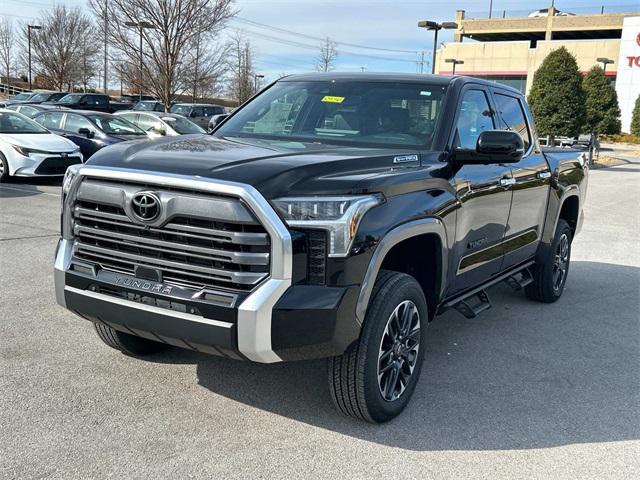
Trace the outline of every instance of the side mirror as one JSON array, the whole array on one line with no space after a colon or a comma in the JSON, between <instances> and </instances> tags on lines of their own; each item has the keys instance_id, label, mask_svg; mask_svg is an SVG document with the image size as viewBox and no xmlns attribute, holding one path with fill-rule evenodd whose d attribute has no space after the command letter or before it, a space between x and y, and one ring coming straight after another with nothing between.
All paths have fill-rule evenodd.
<instances>
[{"instance_id":1,"label":"side mirror","mask_svg":"<svg viewBox=\"0 0 640 480\"><path fill-rule=\"evenodd\" d=\"M94 132L89 129L89 128L84 127L79 129L78 128L78 133L87 136L85 137L90 139L94 137Z\"/></svg>"},{"instance_id":2,"label":"side mirror","mask_svg":"<svg viewBox=\"0 0 640 480\"><path fill-rule=\"evenodd\" d=\"M147 132L152 134L155 136L166 136L166 131L164 128L155 126L157 127L150 127L147 131Z\"/></svg>"},{"instance_id":3,"label":"side mirror","mask_svg":"<svg viewBox=\"0 0 640 480\"><path fill-rule=\"evenodd\" d=\"M517 132L502 130L489 130L481 133L478 138L475 150L469 149L459 149L453 152L453 159L462 164L489 164L516 163L521 160L524 153L524 142L521 136Z\"/></svg>"},{"instance_id":4,"label":"side mirror","mask_svg":"<svg viewBox=\"0 0 640 480\"><path fill-rule=\"evenodd\" d=\"M228 114L219 114L214 118L210 121L210 122L214 128L218 126L224 120L230 115Z\"/></svg>"}]
</instances>

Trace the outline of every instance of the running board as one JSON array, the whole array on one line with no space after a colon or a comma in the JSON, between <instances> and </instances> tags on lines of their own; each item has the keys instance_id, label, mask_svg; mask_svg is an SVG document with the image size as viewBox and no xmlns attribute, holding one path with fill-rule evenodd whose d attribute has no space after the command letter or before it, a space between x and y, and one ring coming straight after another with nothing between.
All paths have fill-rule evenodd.
<instances>
[{"instance_id":1,"label":"running board","mask_svg":"<svg viewBox=\"0 0 640 480\"><path fill-rule=\"evenodd\" d=\"M505 280L510 286L517 285L520 289L533 281L529 268L534 264L534 261L530 261L498 276L492 279L484 284L447 301L439 308L438 313L442 313L448 309L453 308L468 318L475 318L480 313L491 308L491 303L487 293L486 289Z\"/></svg>"},{"instance_id":2,"label":"running board","mask_svg":"<svg viewBox=\"0 0 640 480\"><path fill-rule=\"evenodd\" d=\"M506 278L504 281L507 284L512 288L517 291L521 290L525 287L533 282L533 277L531 272L529 268L526 268Z\"/></svg>"}]
</instances>

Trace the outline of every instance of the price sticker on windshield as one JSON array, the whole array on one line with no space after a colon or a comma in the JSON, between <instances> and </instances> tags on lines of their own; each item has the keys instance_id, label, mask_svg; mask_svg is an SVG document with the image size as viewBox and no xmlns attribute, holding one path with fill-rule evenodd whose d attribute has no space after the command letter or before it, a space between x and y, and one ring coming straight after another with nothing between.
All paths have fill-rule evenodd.
<instances>
[{"instance_id":1,"label":"price sticker on windshield","mask_svg":"<svg viewBox=\"0 0 640 480\"><path fill-rule=\"evenodd\" d=\"M345 97L337 96L324 96L321 101L323 102L330 103L342 103L345 99Z\"/></svg>"}]
</instances>

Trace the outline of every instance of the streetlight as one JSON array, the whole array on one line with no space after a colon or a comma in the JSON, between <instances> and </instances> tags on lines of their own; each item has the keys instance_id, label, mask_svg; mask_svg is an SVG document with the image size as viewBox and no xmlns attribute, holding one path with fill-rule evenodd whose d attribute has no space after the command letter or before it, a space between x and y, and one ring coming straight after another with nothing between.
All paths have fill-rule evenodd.
<instances>
[{"instance_id":1,"label":"streetlight","mask_svg":"<svg viewBox=\"0 0 640 480\"><path fill-rule=\"evenodd\" d=\"M142 101L142 90L143 68L143 56L142 47L143 29L146 28L152 29L155 28L153 24L145 21L139 22L125 22L125 26L134 27L139 29L139 40L140 44L139 46L140 50L139 79L139 100Z\"/></svg>"},{"instance_id":2,"label":"streetlight","mask_svg":"<svg viewBox=\"0 0 640 480\"><path fill-rule=\"evenodd\" d=\"M603 70L606 76L606 69L608 64L613 64L614 62L614 60L607 58L606 58L601 57L596 59L597 61L598 62L603 64Z\"/></svg>"},{"instance_id":3,"label":"streetlight","mask_svg":"<svg viewBox=\"0 0 640 480\"><path fill-rule=\"evenodd\" d=\"M449 59L445 59L446 64L447 63L451 63L453 64L453 68L452 75L456 75L455 74L456 65L460 65L465 63L463 62L465 61L452 58L447 58Z\"/></svg>"},{"instance_id":4,"label":"streetlight","mask_svg":"<svg viewBox=\"0 0 640 480\"><path fill-rule=\"evenodd\" d=\"M418 22L418 28L425 28L428 30L434 30L434 42L432 62L432 74L435 74L436 53L438 33L439 30L444 29L457 29L459 25L455 22L445 22L439 23L432 21L425 20Z\"/></svg>"},{"instance_id":5,"label":"streetlight","mask_svg":"<svg viewBox=\"0 0 640 480\"><path fill-rule=\"evenodd\" d=\"M31 30L38 30L42 29L42 26L36 25L27 25L28 35L28 59L29 81L29 90L33 89L32 88L32 80L31 47Z\"/></svg>"},{"instance_id":6,"label":"streetlight","mask_svg":"<svg viewBox=\"0 0 640 480\"><path fill-rule=\"evenodd\" d=\"M258 74L254 75L254 93L257 93L258 89L258 83L259 79L263 79L265 76L261 74Z\"/></svg>"}]
</instances>

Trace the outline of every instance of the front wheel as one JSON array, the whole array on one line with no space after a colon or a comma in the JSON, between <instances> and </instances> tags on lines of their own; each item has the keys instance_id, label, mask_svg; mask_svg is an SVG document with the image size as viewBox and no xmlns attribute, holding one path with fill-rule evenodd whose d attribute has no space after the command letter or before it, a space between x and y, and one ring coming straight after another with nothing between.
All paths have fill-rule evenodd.
<instances>
[{"instance_id":1,"label":"front wheel","mask_svg":"<svg viewBox=\"0 0 640 480\"><path fill-rule=\"evenodd\" d=\"M8 163L5 157L0 152L0 183L7 182L9 179L9 168Z\"/></svg>"},{"instance_id":2,"label":"front wheel","mask_svg":"<svg viewBox=\"0 0 640 480\"><path fill-rule=\"evenodd\" d=\"M557 225L554 239L548 252L540 259L536 263L532 268L533 282L525 287L525 293L531 299L545 303L552 303L558 300L561 296L564 290L569 270L571 251L572 233L569 225L565 220L560 219Z\"/></svg>"},{"instance_id":3,"label":"front wheel","mask_svg":"<svg viewBox=\"0 0 640 480\"><path fill-rule=\"evenodd\" d=\"M337 408L346 415L373 423L381 423L391 420L402 412L412 396L420 374L425 346L425 332L428 320L428 308L422 289L413 277L398 272L382 271L376 282L359 341L348 349L343 355L328 360L328 377L331 396Z\"/></svg>"}]
</instances>

